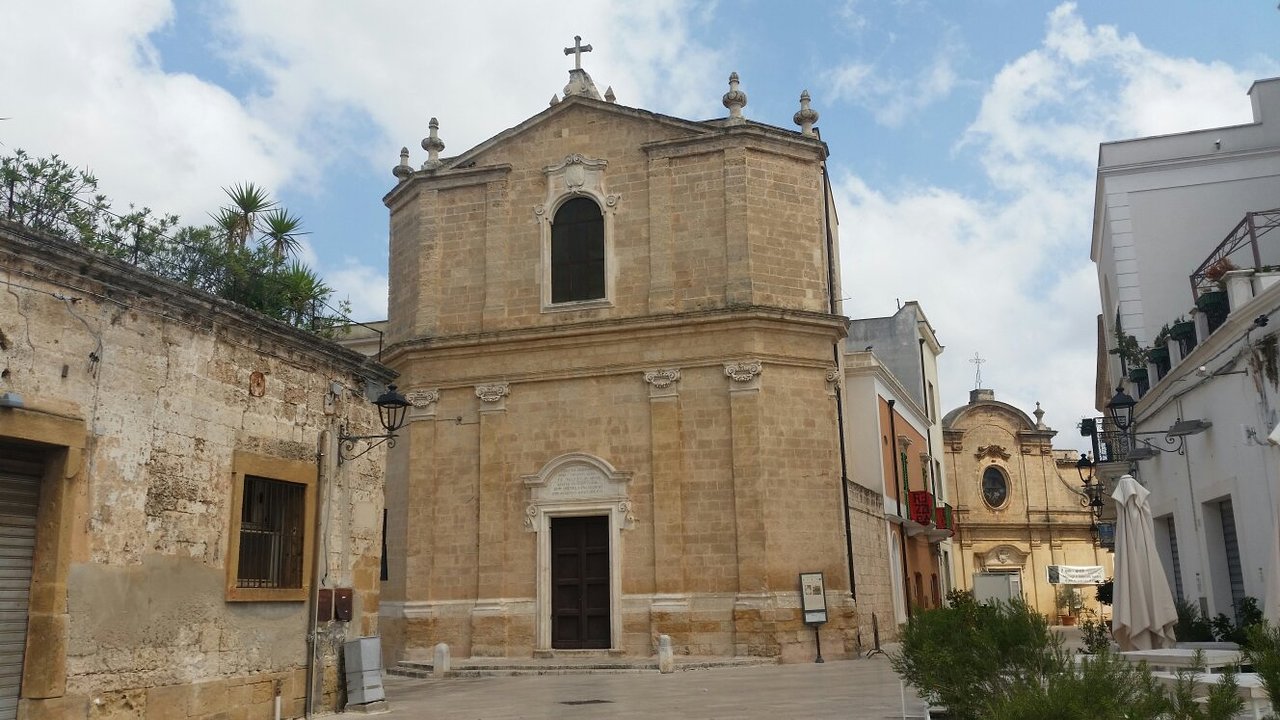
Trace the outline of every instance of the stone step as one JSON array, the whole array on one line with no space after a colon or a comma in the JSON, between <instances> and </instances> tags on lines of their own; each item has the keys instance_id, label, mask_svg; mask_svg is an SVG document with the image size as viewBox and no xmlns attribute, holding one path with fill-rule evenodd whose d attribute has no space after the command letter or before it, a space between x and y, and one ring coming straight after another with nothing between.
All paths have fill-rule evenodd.
<instances>
[{"instance_id":1,"label":"stone step","mask_svg":"<svg viewBox=\"0 0 1280 720\"><path fill-rule=\"evenodd\" d=\"M549 659L503 659L454 661L449 677L475 677L650 673L659 671L655 658L618 659L592 658L574 658L570 661L553 658ZM691 658L677 659L675 668L678 672L704 669L760 666L777 664L777 660L773 658L746 657L742 658ZM433 663L402 661L385 671L390 675L420 678L433 677Z\"/></svg>"}]
</instances>

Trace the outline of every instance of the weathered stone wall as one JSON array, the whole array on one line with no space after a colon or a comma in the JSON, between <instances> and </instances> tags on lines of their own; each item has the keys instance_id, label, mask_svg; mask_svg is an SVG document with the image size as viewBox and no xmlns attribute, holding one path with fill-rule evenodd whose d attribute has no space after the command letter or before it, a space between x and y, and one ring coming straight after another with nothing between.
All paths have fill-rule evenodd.
<instances>
[{"instance_id":1,"label":"weathered stone wall","mask_svg":"<svg viewBox=\"0 0 1280 720\"><path fill-rule=\"evenodd\" d=\"M887 528L884 516L884 500L881 494L854 482L849 482L849 509L857 588L857 606L860 616L859 635L862 646L867 649L874 647L872 615L876 617L881 643L896 639L897 634L891 586L892 577L889 559Z\"/></svg>"},{"instance_id":2,"label":"weathered stone wall","mask_svg":"<svg viewBox=\"0 0 1280 720\"><path fill-rule=\"evenodd\" d=\"M382 502L382 450L338 467L334 459L336 429L345 421L355 433L377 428L376 408L365 399L366 382L385 383L390 371L342 348L68 245L5 225L0 230L0 276L8 283L0 298L4 390L22 394L26 408L9 411L2 435L36 441L42 416L56 417L83 428L83 454L66 472L76 480L73 508L39 532L35 561L61 553L58 536L70 543L65 567L49 569L48 578L65 589L65 631L50 644L28 649L28 657L48 658L66 674L60 687L24 686L23 717L200 717L242 709L260 714L270 706L278 680L288 716L300 714L306 685L310 601L228 602L226 588L236 452L313 465L322 506L314 546L322 557L312 582L355 589L356 613L352 623L320 629L324 639L376 633ZM328 641L329 707L337 708L335 655Z\"/></svg>"}]
</instances>

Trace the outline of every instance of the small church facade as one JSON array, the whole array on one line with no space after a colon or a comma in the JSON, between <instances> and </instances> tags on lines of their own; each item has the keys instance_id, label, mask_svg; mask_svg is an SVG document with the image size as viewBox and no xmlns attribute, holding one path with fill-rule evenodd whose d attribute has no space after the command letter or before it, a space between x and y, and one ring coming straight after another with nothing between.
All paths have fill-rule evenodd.
<instances>
[{"instance_id":1,"label":"small church facade","mask_svg":"<svg viewBox=\"0 0 1280 720\"><path fill-rule=\"evenodd\" d=\"M943 419L947 484L956 512L955 580L959 588L984 593L992 587L1009 587L1015 597L1021 595L1030 607L1056 622L1078 620L1079 609L1066 599L1072 587L1082 607L1102 614L1090 582L1071 584L1078 569L1099 568L1103 577L1113 576L1113 554L1099 545L1095 519L1083 496L1082 485L1076 465L1080 455L1072 450L1054 449L1051 443L1057 432L1045 424L1038 403L1033 418L1015 406L996 399L993 389L974 389L968 404L949 411Z\"/></svg>"},{"instance_id":2,"label":"small church facade","mask_svg":"<svg viewBox=\"0 0 1280 720\"><path fill-rule=\"evenodd\" d=\"M724 98L729 118L694 122L617 104L611 90L602 97L580 65L551 107L455 157L442 158L443 139L433 118L422 168L411 168L404 150L395 186L384 198L391 217L390 304L385 358L414 407L388 462L387 573L382 586L380 627L387 661L428 658L435 643L449 643L454 657L544 657L585 652L652 656L659 635L669 635L677 654L813 660L816 634L803 620L799 573L823 573L827 622L819 627L824 655L838 657L856 652L857 616L850 593L837 426L838 352L846 327L838 305L835 223L823 166L828 150L813 132L807 93L794 132L746 120L736 73Z\"/></svg>"}]
</instances>

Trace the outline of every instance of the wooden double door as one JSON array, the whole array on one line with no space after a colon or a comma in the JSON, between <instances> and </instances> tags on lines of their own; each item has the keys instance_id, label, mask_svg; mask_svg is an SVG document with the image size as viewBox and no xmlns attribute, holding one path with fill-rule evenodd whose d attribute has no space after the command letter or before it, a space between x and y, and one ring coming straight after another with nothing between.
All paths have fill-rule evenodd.
<instances>
[{"instance_id":1,"label":"wooden double door","mask_svg":"<svg viewBox=\"0 0 1280 720\"><path fill-rule=\"evenodd\" d=\"M556 649L606 649L610 647L610 536L608 515L578 517L553 517L550 522L551 540L551 623L552 647Z\"/></svg>"}]
</instances>

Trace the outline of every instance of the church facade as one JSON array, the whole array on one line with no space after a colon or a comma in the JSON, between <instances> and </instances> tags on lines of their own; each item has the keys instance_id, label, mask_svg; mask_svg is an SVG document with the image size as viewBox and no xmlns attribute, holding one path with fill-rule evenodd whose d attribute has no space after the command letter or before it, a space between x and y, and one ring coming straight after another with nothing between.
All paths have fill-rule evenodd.
<instances>
[{"instance_id":1,"label":"church facade","mask_svg":"<svg viewBox=\"0 0 1280 720\"><path fill-rule=\"evenodd\" d=\"M946 477L956 514L955 542L960 546L954 561L957 587L984 594L994 586L1011 588L1013 596L1021 595L1030 607L1056 622L1078 620L1078 609L1070 606L1065 588L1072 587L1084 608L1100 614L1106 611L1096 603L1091 583L1081 581L1073 585L1066 571L1056 575L1061 568L1100 568L1101 576L1112 577L1113 555L1098 544L1094 516L1083 500L1081 479L1076 467L1080 454L1051 447L1057 432L1043 422L1044 411L1037 406L1034 420L1019 408L996 399L993 389L971 390L969 403L947 413L943 419Z\"/></svg>"},{"instance_id":2,"label":"church facade","mask_svg":"<svg viewBox=\"0 0 1280 720\"><path fill-rule=\"evenodd\" d=\"M428 658L435 643L448 642L455 657L540 657L589 652L649 657L660 634L671 636L676 654L813 659L815 634L802 615L799 573L822 573L827 620L820 628L823 654L836 657L856 652L857 616L851 596L837 417L839 351L846 324L839 312L835 224L824 168L827 148L814 133L806 93L794 132L746 120L736 73L724 98L729 118L694 122L619 105L578 67L551 107L455 157L441 158L444 143L433 118L422 168L410 167L404 150L395 187L384 197L391 216L390 297L386 358L415 406L388 463L387 569L380 609L384 647L389 660Z\"/></svg>"}]
</instances>

